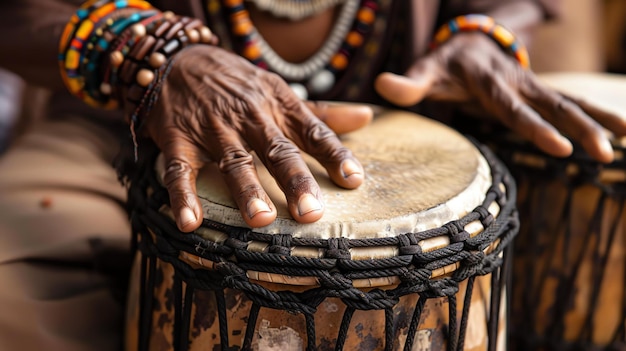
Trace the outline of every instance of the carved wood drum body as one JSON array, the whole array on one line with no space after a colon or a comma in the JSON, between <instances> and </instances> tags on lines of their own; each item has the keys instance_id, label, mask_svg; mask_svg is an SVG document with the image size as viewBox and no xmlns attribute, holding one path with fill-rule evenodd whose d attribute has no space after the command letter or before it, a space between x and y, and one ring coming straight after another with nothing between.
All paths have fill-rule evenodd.
<instances>
[{"instance_id":1,"label":"carved wood drum body","mask_svg":"<svg viewBox=\"0 0 626 351\"><path fill-rule=\"evenodd\" d=\"M247 229L217 170L209 167L200 174L197 188L203 204L205 219L202 228L192 234L178 233L167 206L167 194L152 171L134 180L130 190L133 224L139 250L129 302L127 350L225 350L242 349L265 350L445 350L505 350L507 246L516 233L515 188L508 173L486 150L481 151L459 134L435 122L404 112L380 111L371 126L344 136L342 142L354 152L365 168L366 180L358 190L343 190L330 183L322 166L310 159L306 159L324 192L326 208L324 217L316 223L304 225L294 222L288 215L284 197L263 166L257 165L264 185L278 209L279 217L270 227Z\"/></svg>"},{"instance_id":2,"label":"carved wood drum body","mask_svg":"<svg viewBox=\"0 0 626 351\"><path fill-rule=\"evenodd\" d=\"M516 350L626 350L626 207L626 172L625 145L616 140L614 144L616 159L612 164L604 165L594 162L581 149L568 159L556 159L545 155L525 143L508 139L495 143L500 155L508 164L518 183L519 191L518 202L521 223L520 234L516 241L512 321L513 344ZM578 74L555 74L542 77L544 82L563 92L583 97L621 115L626 117L626 79L617 76Z\"/></svg>"}]
</instances>

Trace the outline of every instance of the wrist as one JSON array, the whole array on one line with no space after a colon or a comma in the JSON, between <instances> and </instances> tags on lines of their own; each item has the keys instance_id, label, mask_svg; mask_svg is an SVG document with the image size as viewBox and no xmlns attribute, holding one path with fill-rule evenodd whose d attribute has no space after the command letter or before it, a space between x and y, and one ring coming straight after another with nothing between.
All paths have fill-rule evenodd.
<instances>
[{"instance_id":1,"label":"wrist","mask_svg":"<svg viewBox=\"0 0 626 351\"><path fill-rule=\"evenodd\" d=\"M498 23L492 18L488 16L475 14L473 15L458 16L442 26L436 33L431 45L431 49L436 48L449 40L457 34L462 33L479 33L490 38L504 51L516 59L521 66L525 68L530 68L530 63L527 50L523 43L517 38L513 32Z\"/></svg>"},{"instance_id":2,"label":"wrist","mask_svg":"<svg viewBox=\"0 0 626 351\"><path fill-rule=\"evenodd\" d=\"M139 0L116 1L102 0L88 1L79 9L66 26L59 45L59 61L62 75L68 89L76 96L91 105L106 108L116 108L121 105L126 110L128 120L145 99L153 92L155 85L163 74L169 59L182 49L190 44L203 43L210 44L216 41L209 30L199 20L186 17L179 17L170 12L161 12L151 6L147 1Z\"/></svg>"}]
</instances>

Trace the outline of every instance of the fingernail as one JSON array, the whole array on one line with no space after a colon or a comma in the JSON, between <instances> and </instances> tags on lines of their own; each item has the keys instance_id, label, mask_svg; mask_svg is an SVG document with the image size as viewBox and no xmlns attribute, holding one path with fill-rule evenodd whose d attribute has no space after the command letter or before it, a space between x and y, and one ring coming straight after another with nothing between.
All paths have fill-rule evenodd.
<instances>
[{"instance_id":1,"label":"fingernail","mask_svg":"<svg viewBox=\"0 0 626 351\"><path fill-rule=\"evenodd\" d=\"M322 205L313 195L309 194L305 194L300 197L298 204L298 212L300 216L302 216L314 211L318 211L322 209Z\"/></svg>"},{"instance_id":2,"label":"fingernail","mask_svg":"<svg viewBox=\"0 0 626 351\"><path fill-rule=\"evenodd\" d=\"M341 165L341 169L343 177L346 178L356 174L362 174L362 170L361 167L354 161L349 159L344 161Z\"/></svg>"},{"instance_id":3,"label":"fingernail","mask_svg":"<svg viewBox=\"0 0 626 351\"><path fill-rule=\"evenodd\" d=\"M612 161L613 157L613 153L614 151L612 146L610 142L606 139L602 139L600 146L602 153L607 154L605 155L610 155L611 159L609 160Z\"/></svg>"},{"instance_id":4,"label":"fingernail","mask_svg":"<svg viewBox=\"0 0 626 351\"><path fill-rule=\"evenodd\" d=\"M606 139L602 139L601 146L602 151L606 153L611 153L613 152L613 148L610 142Z\"/></svg>"},{"instance_id":5,"label":"fingernail","mask_svg":"<svg viewBox=\"0 0 626 351\"><path fill-rule=\"evenodd\" d=\"M180 222L182 223L182 227L197 220L197 218L195 214L190 208L186 207L183 207L180 213Z\"/></svg>"},{"instance_id":6,"label":"fingernail","mask_svg":"<svg viewBox=\"0 0 626 351\"><path fill-rule=\"evenodd\" d=\"M271 210L268 204L264 201L260 199L256 198L248 202L247 209L248 214L249 218L253 218L256 215L261 212L271 212Z\"/></svg>"}]
</instances>

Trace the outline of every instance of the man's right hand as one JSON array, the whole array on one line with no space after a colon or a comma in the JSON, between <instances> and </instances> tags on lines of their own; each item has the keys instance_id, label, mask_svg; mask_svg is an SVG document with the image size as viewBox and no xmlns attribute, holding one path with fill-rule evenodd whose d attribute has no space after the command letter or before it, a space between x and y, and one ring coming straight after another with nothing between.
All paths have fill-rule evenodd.
<instances>
[{"instance_id":1,"label":"man's right hand","mask_svg":"<svg viewBox=\"0 0 626 351\"><path fill-rule=\"evenodd\" d=\"M371 119L371 109L362 106L334 108L323 104L308 105L300 100L280 77L256 67L242 58L217 47L200 45L188 48L177 55L170 72L163 84L160 98L144 122L148 134L156 143L165 156L165 173L163 178L170 195L171 205L179 229L184 232L194 231L201 223L203 217L195 186L197 173L208 161L217 163L246 223L252 227L269 225L276 217L276 208L260 184L251 152L254 151L271 173L286 196L290 213L296 221L303 223L315 222L323 215L324 207L320 189L300 154L300 149L313 156L326 168L330 178L339 186L350 189L357 188L364 180L364 171L359 162L324 122L349 130L364 124ZM352 118L345 124L338 123L337 110Z\"/></svg>"}]
</instances>

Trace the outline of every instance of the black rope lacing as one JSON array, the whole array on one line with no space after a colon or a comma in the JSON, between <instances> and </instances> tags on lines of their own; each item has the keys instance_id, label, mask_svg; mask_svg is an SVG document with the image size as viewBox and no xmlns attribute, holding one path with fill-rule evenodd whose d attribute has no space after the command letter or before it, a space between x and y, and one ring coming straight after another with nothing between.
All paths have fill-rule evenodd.
<instances>
[{"instance_id":1,"label":"black rope lacing","mask_svg":"<svg viewBox=\"0 0 626 351\"><path fill-rule=\"evenodd\" d=\"M475 276L493 274L492 307L488 330L497 334L502 279L509 273L501 269L505 249L510 245L519 225L515 207L516 189L509 173L486 148L480 147L492 170L492 184L483 203L470 213L441 227L416 233L405 233L395 237L351 239L343 238L320 239L295 237L288 233L276 234L257 233L247 228L235 227L204 219L203 227L226 234L228 239L221 243L212 242L196 234L180 234L174 222L159 213L159 208L168 203L167 192L158 183L150 171L131 181L129 197L133 227L137 240L136 246L142 253L141 268L139 350L149 350L151 314L154 308L155 266L157 260L171 264L175 270L174 293L175 311L174 350L188 350L189 320L194 291L207 290L215 292L220 328L220 342L222 350L230 350L224 292L226 288L242 291L252 303L242 349L250 349L260 308L278 309L305 315L307 350L316 350L315 325L314 315L319 304L329 297L339 298L347 306L337 335L335 348L339 350L345 343L353 313L357 310L383 310L385 314L384 350L391 350L394 342L393 325L393 309L401 297L410 294L419 294L409 326L404 349L411 351L424 306L428 299L447 296L449 303L448 350L459 350L463 348ZM320 285L301 292L274 291L252 281L246 275L246 271L254 271L304 277L315 277ZM399 256L379 259L351 260L350 248L396 246ZM353 280L397 276L401 282L395 288L364 291L354 287ZM180 252L190 253L214 264L214 270L196 269L179 259ZM418 243L422 240L447 235L450 239L450 245L425 253ZM321 250L324 254L318 258L291 256L291 247L309 247ZM457 326L456 296L460 283L465 281L467 286L460 324ZM456 263L459 267L451 275L431 279L433 271ZM269 244L267 252L247 252L248 242L255 240ZM472 221L480 221L485 229L473 237L463 228ZM496 219L487 209L495 202L500 206L500 212ZM497 335L490 335L490 348L495 348ZM147 187L151 189L151 196L145 196ZM493 245L488 254L483 251Z\"/></svg>"},{"instance_id":2,"label":"black rope lacing","mask_svg":"<svg viewBox=\"0 0 626 351\"><path fill-rule=\"evenodd\" d=\"M612 301L619 312L618 325L600 322L601 316L597 312L601 294L608 279L626 282L626 270L623 277L615 277L609 264L610 250L614 247L616 238L621 235L623 241L625 220L623 215L626 204L626 182L620 179L610 180L602 179L603 172L612 171L622 174L626 171L626 147L613 145L618 155L612 164L603 164L591 158L580 145L575 145L573 154L567 158L554 158L545 154L529 143L512 139L509 133L471 131L480 138L488 140L520 184L529 185L525 201L518 205L522 223L514 254L516 261L518 275L515 283L522 287L513 289L514 308L512 322L512 344L516 350L597 351L626 350L626 288L621 287L621 300ZM593 201L593 212L585 228L571 228L572 219L581 214L576 211L580 199L573 199L583 187L596 189L597 197L589 197L582 201ZM551 195L556 183L567 192L560 208L546 208L547 197ZM611 341L601 344L595 339L600 328L610 328ZM580 332L573 336L567 321L573 314L582 319L582 324L575 329ZM544 307L548 298L554 298L545 314L539 315L539 305ZM547 220L550 215L556 216L554 225L548 226ZM583 284L590 292L582 296L579 292ZM583 272L583 264L587 265L591 272ZM587 306L586 310L576 310L579 305ZM529 158L535 161L531 164L523 162ZM575 236L573 229L584 234ZM538 324L544 325L545 329L539 330Z\"/></svg>"}]
</instances>

